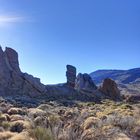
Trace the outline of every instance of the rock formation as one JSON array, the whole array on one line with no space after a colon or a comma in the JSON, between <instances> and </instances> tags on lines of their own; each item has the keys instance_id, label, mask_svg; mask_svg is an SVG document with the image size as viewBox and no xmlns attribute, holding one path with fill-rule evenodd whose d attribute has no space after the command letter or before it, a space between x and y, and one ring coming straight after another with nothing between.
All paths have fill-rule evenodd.
<instances>
[{"instance_id":1,"label":"rock formation","mask_svg":"<svg viewBox=\"0 0 140 140\"><path fill-rule=\"evenodd\" d=\"M120 99L120 92L118 88L116 83L114 83L116 82L108 78L106 79L105 79L101 88L100 89L104 94L114 100Z\"/></svg>"},{"instance_id":2,"label":"rock formation","mask_svg":"<svg viewBox=\"0 0 140 140\"><path fill-rule=\"evenodd\" d=\"M18 55L18 53L14 50L10 48L6 48L5 52L3 53L5 53L5 57L7 65L11 71L14 71L18 73L21 73L19 66Z\"/></svg>"},{"instance_id":3,"label":"rock formation","mask_svg":"<svg viewBox=\"0 0 140 140\"><path fill-rule=\"evenodd\" d=\"M45 92L45 86L42 84L41 84L39 79L35 78L32 76L25 73L22 73L19 67L18 55L16 51L10 48L5 47L7 48L6 49L4 52L0 46L0 95L4 96L17 95L27 95L32 97L40 95L44 90Z\"/></svg>"},{"instance_id":4,"label":"rock formation","mask_svg":"<svg viewBox=\"0 0 140 140\"><path fill-rule=\"evenodd\" d=\"M16 99L20 100L21 102L25 102L25 98L27 103L29 101L27 97L39 97L35 99L56 99L64 97L64 99L75 99L87 101L91 100L92 101L98 101L105 95L110 97L113 99L118 99L120 95L120 93L115 82L110 79L105 79L105 80L102 87L101 86L101 91L97 90L97 88L92 79L88 74L78 74L77 79L76 76L76 68L73 66L69 65L65 66L67 67L66 75L67 79L67 83L65 84L51 85L44 85L41 83L39 78L36 78L31 75L22 72L19 67L18 54L15 50L6 47L6 49L4 52L0 46L0 96L4 96ZM103 91L104 95L100 92Z\"/></svg>"},{"instance_id":5,"label":"rock formation","mask_svg":"<svg viewBox=\"0 0 140 140\"><path fill-rule=\"evenodd\" d=\"M92 91L97 89L97 88L92 79L90 76L91 75L85 74L87 73L83 74L79 73L76 79L75 85L75 89L79 91L83 89L83 90Z\"/></svg>"},{"instance_id":6,"label":"rock formation","mask_svg":"<svg viewBox=\"0 0 140 140\"><path fill-rule=\"evenodd\" d=\"M125 94L127 95L123 95L123 98L125 102L132 102L136 103L136 102L140 101L140 95L138 94Z\"/></svg>"},{"instance_id":7,"label":"rock formation","mask_svg":"<svg viewBox=\"0 0 140 140\"><path fill-rule=\"evenodd\" d=\"M66 75L67 79L67 85L70 87L74 88L75 86L76 72L76 68L75 67L71 65L67 65L66 67L67 67Z\"/></svg>"}]
</instances>

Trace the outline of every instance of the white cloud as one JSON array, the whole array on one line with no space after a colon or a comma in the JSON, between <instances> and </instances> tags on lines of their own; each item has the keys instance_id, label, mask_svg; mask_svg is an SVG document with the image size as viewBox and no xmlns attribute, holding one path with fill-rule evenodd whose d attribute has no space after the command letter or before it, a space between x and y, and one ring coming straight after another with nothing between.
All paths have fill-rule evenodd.
<instances>
[{"instance_id":1,"label":"white cloud","mask_svg":"<svg viewBox=\"0 0 140 140\"><path fill-rule=\"evenodd\" d=\"M18 17L6 16L0 16L0 23L11 23L22 22L23 20L23 18L22 17Z\"/></svg>"},{"instance_id":2,"label":"white cloud","mask_svg":"<svg viewBox=\"0 0 140 140\"><path fill-rule=\"evenodd\" d=\"M24 17L16 16L10 16L4 15L0 15L0 25L1 27L8 26L12 24L20 23L25 22L26 22L26 19Z\"/></svg>"}]
</instances>

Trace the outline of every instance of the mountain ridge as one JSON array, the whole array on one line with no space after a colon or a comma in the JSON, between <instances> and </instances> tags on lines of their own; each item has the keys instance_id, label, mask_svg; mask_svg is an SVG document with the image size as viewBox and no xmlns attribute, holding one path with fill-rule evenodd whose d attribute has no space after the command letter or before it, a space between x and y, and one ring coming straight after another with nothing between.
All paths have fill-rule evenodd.
<instances>
[{"instance_id":1,"label":"mountain ridge","mask_svg":"<svg viewBox=\"0 0 140 140\"><path fill-rule=\"evenodd\" d=\"M117 83L128 84L135 82L136 80L140 78L140 67L136 67L138 68L127 69L129 70L124 70L108 69L98 70L90 73L90 75L96 84L98 84L102 83L102 80L106 78L110 78L116 81Z\"/></svg>"}]
</instances>

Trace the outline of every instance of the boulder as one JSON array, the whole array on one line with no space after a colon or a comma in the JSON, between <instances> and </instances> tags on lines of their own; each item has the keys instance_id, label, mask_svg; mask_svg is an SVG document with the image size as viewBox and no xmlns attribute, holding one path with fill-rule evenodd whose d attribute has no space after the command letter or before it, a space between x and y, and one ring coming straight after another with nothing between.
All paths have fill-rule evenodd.
<instances>
[{"instance_id":1,"label":"boulder","mask_svg":"<svg viewBox=\"0 0 140 140\"><path fill-rule=\"evenodd\" d=\"M108 78L104 80L103 83L103 84L100 88L101 92L102 92L107 96L114 100L116 100L120 99L120 92L117 86L116 82L111 79Z\"/></svg>"},{"instance_id":2,"label":"boulder","mask_svg":"<svg viewBox=\"0 0 140 140\"><path fill-rule=\"evenodd\" d=\"M67 67L66 75L67 79L67 85L70 87L74 88L75 86L76 72L76 68L75 67L71 65L67 65L66 67Z\"/></svg>"},{"instance_id":3,"label":"boulder","mask_svg":"<svg viewBox=\"0 0 140 140\"><path fill-rule=\"evenodd\" d=\"M94 83L91 77L89 76L91 75L85 74L87 73L83 74L79 73L76 79L75 84L75 89L79 91L81 90L92 91L97 89L97 87Z\"/></svg>"}]
</instances>

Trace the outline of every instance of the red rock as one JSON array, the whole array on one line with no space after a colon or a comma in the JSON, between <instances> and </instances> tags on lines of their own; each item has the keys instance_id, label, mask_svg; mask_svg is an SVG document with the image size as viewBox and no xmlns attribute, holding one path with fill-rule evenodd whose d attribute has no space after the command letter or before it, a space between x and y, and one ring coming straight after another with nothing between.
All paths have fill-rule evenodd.
<instances>
[{"instance_id":1,"label":"red rock","mask_svg":"<svg viewBox=\"0 0 140 140\"><path fill-rule=\"evenodd\" d=\"M105 79L101 88L100 89L105 95L115 100L120 99L120 92L117 86L116 82L108 78L106 79Z\"/></svg>"}]
</instances>

